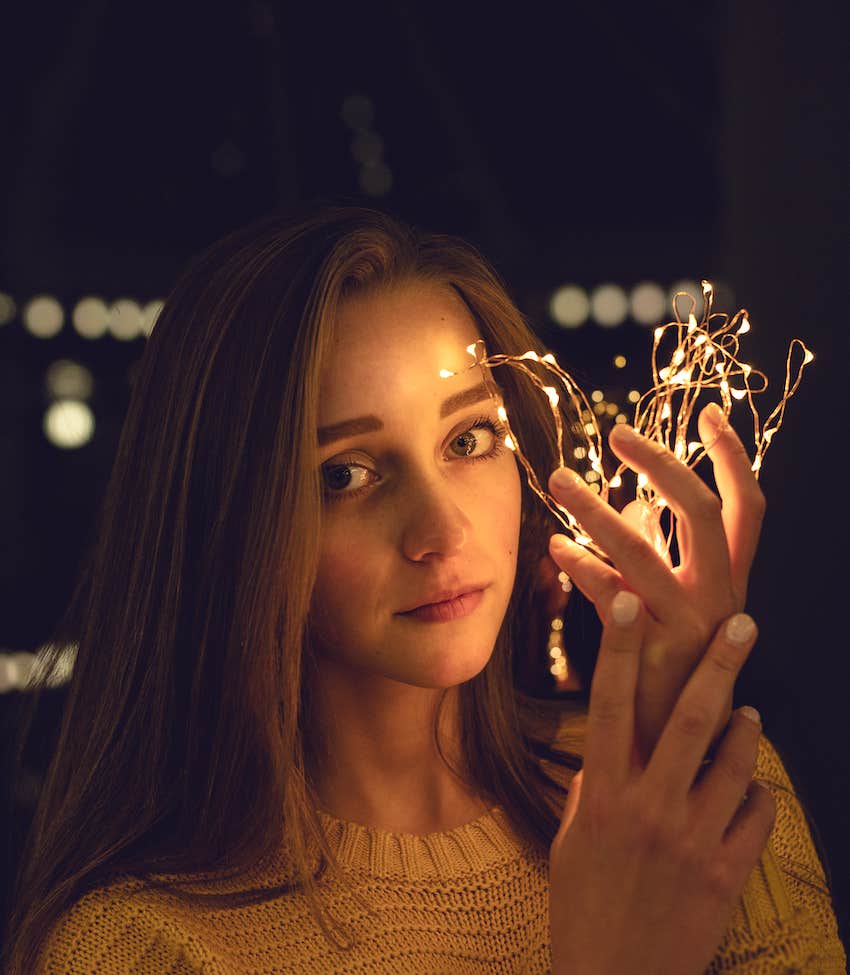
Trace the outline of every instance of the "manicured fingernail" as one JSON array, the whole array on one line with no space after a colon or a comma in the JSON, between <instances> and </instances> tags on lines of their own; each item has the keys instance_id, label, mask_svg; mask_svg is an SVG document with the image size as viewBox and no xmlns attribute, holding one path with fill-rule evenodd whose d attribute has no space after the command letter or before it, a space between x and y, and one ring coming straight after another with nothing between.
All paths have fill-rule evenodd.
<instances>
[{"instance_id":1,"label":"manicured fingernail","mask_svg":"<svg viewBox=\"0 0 850 975\"><path fill-rule=\"evenodd\" d=\"M730 642L739 645L746 644L753 636L756 628L754 620L747 613L739 613L732 617L726 624L725 633L726 639Z\"/></svg>"},{"instance_id":2,"label":"manicured fingernail","mask_svg":"<svg viewBox=\"0 0 850 975\"><path fill-rule=\"evenodd\" d=\"M750 720L761 726L762 722L758 710L750 706L744 706L738 709L738 713Z\"/></svg>"},{"instance_id":3,"label":"manicured fingernail","mask_svg":"<svg viewBox=\"0 0 850 975\"><path fill-rule=\"evenodd\" d=\"M640 599L633 593L626 590L622 590L616 594L611 605L612 616L617 624L624 625L631 623L636 619L640 606Z\"/></svg>"},{"instance_id":4,"label":"manicured fingernail","mask_svg":"<svg viewBox=\"0 0 850 975\"><path fill-rule=\"evenodd\" d=\"M565 491L574 490L580 487L584 490L587 490L587 485L584 479L577 473L570 468L560 467L550 476L550 482L556 489Z\"/></svg>"}]
</instances>

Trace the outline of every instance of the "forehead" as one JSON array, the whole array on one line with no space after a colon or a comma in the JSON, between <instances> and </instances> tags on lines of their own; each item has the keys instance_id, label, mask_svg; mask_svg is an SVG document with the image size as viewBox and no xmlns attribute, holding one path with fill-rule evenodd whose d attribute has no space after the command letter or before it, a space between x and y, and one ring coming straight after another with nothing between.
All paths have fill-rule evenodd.
<instances>
[{"instance_id":1,"label":"forehead","mask_svg":"<svg viewBox=\"0 0 850 975\"><path fill-rule=\"evenodd\" d=\"M461 371L473 361L466 348L481 337L472 315L457 293L445 286L428 282L415 282L347 300L339 309L333 346L322 368L320 417L334 421L357 412L378 411L388 398L405 393L442 399L465 386L480 382L480 374L472 371L450 379L440 379L440 370Z\"/></svg>"}]
</instances>

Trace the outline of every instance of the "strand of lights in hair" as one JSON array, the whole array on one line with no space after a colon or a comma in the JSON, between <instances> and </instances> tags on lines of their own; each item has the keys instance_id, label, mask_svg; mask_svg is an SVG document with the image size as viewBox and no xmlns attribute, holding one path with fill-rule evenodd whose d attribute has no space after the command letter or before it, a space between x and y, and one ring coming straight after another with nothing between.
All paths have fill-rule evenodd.
<instances>
[{"instance_id":1,"label":"strand of lights in hair","mask_svg":"<svg viewBox=\"0 0 850 975\"><path fill-rule=\"evenodd\" d=\"M765 453L783 422L786 404L799 387L804 367L814 359L813 353L797 337L789 344L782 397L765 421L761 422L753 397L764 392L769 384L765 374L739 359L740 337L750 330L746 309L739 310L731 319L726 314L712 313L713 287L707 280L701 282L705 307L700 322L695 317L696 298L686 292L677 292L672 301L675 320L655 328L652 352L652 386L635 404L633 427L640 433L668 448L685 466L694 467L707 455L706 445L689 435L698 398L716 391L727 423L734 401L746 401L752 413L755 451L752 469L758 479ZM607 501L609 489L619 487L627 464L620 463L609 481L604 473L602 437L595 415L583 391L550 353L540 356L533 350L518 356L500 354L487 357L483 339L466 348L475 360L467 369L479 367L493 398L499 402L498 415L508 430L503 443L514 452L525 470L529 486L561 524L567 534L579 544L603 558L607 557L573 515L544 490L524 453L489 375L493 368L506 365L523 373L548 399L555 424L559 462L566 467L561 401L564 395L579 421L573 426L583 440L587 458L600 480L600 496ZM668 505L642 474L638 474L636 496L659 516ZM535 362L560 383L563 393L528 366L527 361ZM676 341L666 365L658 366L662 343L668 346L670 337ZM677 299L681 296L691 301L686 321L679 317ZM672 511L666 543L668 552L675 528ZM792 361L796 351L802 354L792 383ZM440 377L447 378L456 374L441 369Z\"/></svg>"}]
</instances>

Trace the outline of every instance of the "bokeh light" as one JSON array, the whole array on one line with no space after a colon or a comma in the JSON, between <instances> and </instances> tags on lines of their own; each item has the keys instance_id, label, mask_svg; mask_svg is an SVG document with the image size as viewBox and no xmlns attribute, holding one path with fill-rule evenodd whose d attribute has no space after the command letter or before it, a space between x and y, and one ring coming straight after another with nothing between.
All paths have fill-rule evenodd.
<instances>
[{"instance_id":1,"label":"bokeh light","mask_svg":"<svg viewBox=\"0 0 850 975\"><path fill-rule=\"evenodd\" d=\"M96 339L105 335L109 327L110 312L105 302L100 297L88 296L79 301L74 308L72 319L74 327L79 335L88 339Z\"/></svg>"},{"instance_id":2,"label":"bokeh light","mask_svg":"<svg viewBox=\"0 0 850 975\"><path fill-rule=\"evenodd\" d=\"M109 310L109 331L117 339L121 341L131 341L142 336L142 312L137 302L126 298L115 300Z\"/></svg>"},{"instance_id":3,"label":"bokeh light","mask_svg":"<svg viewBox=\"0 0 850 975\"><path fill-rule=\"evenodd\" d=\"M573 284L567 284L558 288L552 295L549 305L549 313L552 319L559 325L568 329L576 328L584 325L590 315L590 303L587 293L584 288Z\"/></svg>"},{"instance_id":4,"label":"bokeh light","mask_svg":"<svg viewBox=\"0 0 850 975\"><path fill-rule=\"evenodd\" d=\"M609 283L598 286L592 293L590 299L590 306L593 319L602 327L616 327L624 322L628 314L628 301L624 290L618 285Z\"/></svg>"},{"instance_id":5,"label":"bokeh light","mask_svg":"<svg viewBox=\"0 0 850 975\"><path fill-rule=\"evenodd\" d=\"M48 368L45 375L45 389L50 399L57 400L61 399L84 400L89 399L92 395L94 384L93 376L88 368L81 364L72 360L61 359L52 363Z\"/></svg>"},{"instance_id":6,"label":"bokeh light","mask_svg":"<svg viewBox=\"0 0 850 975\"><path fill-rule=\"evenodd\" d=\"M63 399L55 402L45 411L43 422L43 432L50 443L59 448L68 450L81 448L92 439L95 426L94 415L86 403L73 399Z\"/></svg>"},{"instance_id":7,"label":"bokeh light","mask_svg":"<svg viewBox=\"0 0 850 975\"><path fill-rule=\"evenodd\" d=\"M14 299L9 295L0 291L0 325L4 325L13 321L16 313L16 305Z\"/></svg>"},{"instance_id":8,"label":"bokeh light","mask_svg":"<svg viewBox=\"0 0 850 975\"><path fill-rule=\"evenodd\" d=\"M629 298L630 312L633 319L638 323L644 325L654 325L661 321L668 306L665 292L658 283L648 282L641 282L631 290Z\"/></svg>"},{"instance_id":9,"label":"bokeh light","mask_svg":"<svg viewBox=\"0 0 850 975\"><path fill-rule=\"evenodd\" d=\"M25 326L32 335L39 338L52 338L60 332L64 323L64 310L61 305L54 297L47 295L40 295L31 299L25 307L23 316Z\"/></svg>"}]
</instances>

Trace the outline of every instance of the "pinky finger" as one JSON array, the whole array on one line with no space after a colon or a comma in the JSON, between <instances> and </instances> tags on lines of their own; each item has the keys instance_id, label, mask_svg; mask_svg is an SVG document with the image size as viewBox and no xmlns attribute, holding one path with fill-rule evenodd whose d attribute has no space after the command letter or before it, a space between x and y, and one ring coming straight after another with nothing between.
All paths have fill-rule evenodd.
<instances>
[{"instance_id":1,"label":"pinky finger","mask_svg":"<svg viewBox=\"0 0 850 975\"><path fill-rule=\"evenodd\" d=\"M775 798L767 786L753 780L742 803L727 829L723 839L724 857L729 873L733 896L738 896L743 890L752 871L764 852L775 824L777 808Z\"/></svg>"}]
</instances>

